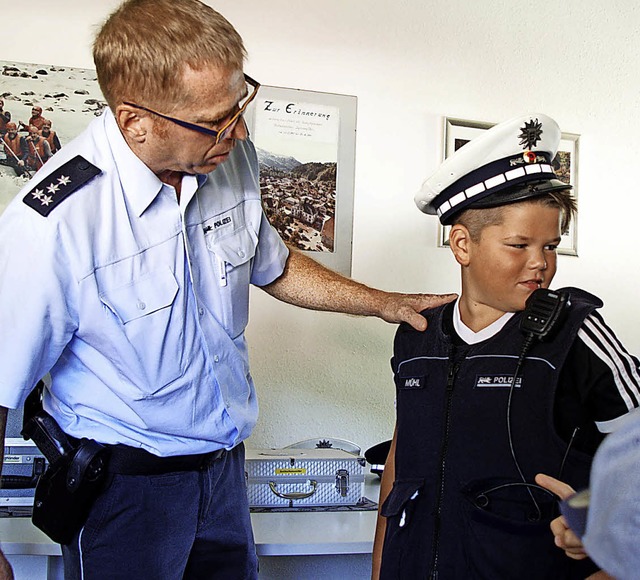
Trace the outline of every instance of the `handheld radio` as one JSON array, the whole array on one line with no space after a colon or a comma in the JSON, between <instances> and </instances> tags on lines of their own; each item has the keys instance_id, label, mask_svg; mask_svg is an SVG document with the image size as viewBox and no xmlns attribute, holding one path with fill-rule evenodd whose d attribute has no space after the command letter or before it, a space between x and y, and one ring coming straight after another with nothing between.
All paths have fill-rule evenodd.
<instances>
[{"instance_id":1,"label":"handheld radio","mask_svg":"<svg viewBox=\"0 0 640 580\"><path fill-rule=\"evenodd\" d=\"M552 336L561 323L570 305L570 294L566 291L555 291L543 288L539 288L534 291L526 301L525 308L520 324L520 328L530 342L535 338L542 341L546 340Z\"/></svg>"}]
</instances>

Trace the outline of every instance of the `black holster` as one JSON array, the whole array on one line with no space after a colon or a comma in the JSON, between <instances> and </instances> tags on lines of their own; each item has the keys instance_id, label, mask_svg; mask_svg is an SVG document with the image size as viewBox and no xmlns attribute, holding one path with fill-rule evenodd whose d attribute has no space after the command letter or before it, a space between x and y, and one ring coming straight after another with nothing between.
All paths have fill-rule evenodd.
<instances>
[{"instance_id":1,"label":"black holster","mask_svg":"<svg viewBox=\"0 0 640 580\"><path fill-rule=\"evenodd\" d=\"M76 440L69 437L62 431L56 421L42 408L42 393L45 385L40 381L25 401L22 435L26 439L32 439L50 464L36 485L32 522L53 540L61 544L69 543L82 527L96 498L101 491L107 474L107 449L98 442L87 439Z\"/></svg>"}]
</instances>

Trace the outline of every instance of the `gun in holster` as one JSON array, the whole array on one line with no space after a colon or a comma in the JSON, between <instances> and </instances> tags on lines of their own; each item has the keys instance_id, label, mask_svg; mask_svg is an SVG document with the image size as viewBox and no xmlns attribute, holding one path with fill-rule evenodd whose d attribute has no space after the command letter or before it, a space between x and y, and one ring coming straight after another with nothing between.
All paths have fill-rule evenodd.
<instances>
[{"instance_id":1,"label":"gun in holster","mask_svg":"<svg viewBox=\"0 0 640 580\"><path fill-rule=\"evenodd\" d=\"M94 501L102 489L107 473L107 450L101 443L88 439L72 440L62 430L54 419L42 407L42 396L44 385L41 380L25 400L22 435L26 439L32 439L48 461L49 466L37 483L35 493L32 519L33 523L53 540L61 544L69 543L84 524Z\"/></svg>"}]
</instances>

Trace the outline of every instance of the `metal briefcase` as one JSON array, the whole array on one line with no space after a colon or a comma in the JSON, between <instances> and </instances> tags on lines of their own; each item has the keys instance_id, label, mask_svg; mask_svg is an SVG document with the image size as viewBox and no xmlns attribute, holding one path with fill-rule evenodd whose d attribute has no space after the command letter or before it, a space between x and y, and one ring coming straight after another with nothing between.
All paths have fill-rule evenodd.
<instances>
[{"instance_id":1,"label":"metal briefcase","mask_svg":"<svg viewBox=\"0 0 640 580\"><path fill-rule=\"evenodd\" d=\"M250 507L267 507L326 506L355 505L363 499L365 458L337 449L246 449L245 472Z\"/></svg>"},{"instance_id":2,"label":"metal briefcase","mask_svg":"<svg viewBox=\"0 0 640 580\"><path fill-rule=\"evenodd\" d=\"M24 511L30 513L33 506L35 488L39 478L45 470L47 463L42 454L32 441L26 441L21 438L6 438L4 452L4 462L2 470L2 478L0 492L0 512L12 515L25 515Z\"/></svg>"},{"instance_id":3,"label":"metal briefcase","mask_svg":"<svg viewBox=\"0 0 640 580\"><path fill-rule=\"evenodd\" d=\"M23 408L15 409L9 409L7 417L6 436L4 444L4 462L1 474L2 479L0 483L0 516L24 516L31 515L36 485L40 477L47 467L47 463L43 455L33 442L25 439L21 436Z\"/></svg>"}]
</instances>

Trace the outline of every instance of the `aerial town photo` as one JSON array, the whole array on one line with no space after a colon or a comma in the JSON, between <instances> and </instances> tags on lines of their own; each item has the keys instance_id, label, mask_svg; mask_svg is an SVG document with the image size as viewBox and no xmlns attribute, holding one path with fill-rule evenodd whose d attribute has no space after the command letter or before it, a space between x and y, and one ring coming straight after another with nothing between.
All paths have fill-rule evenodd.
<instances>
[{"instance_id":1,"label":"aerial town photo","mask_svg":"<svg viewBox=\"0 0 640 580\"><path fill-rule=\"evenodd\" d=\"M257 149L260 168L260 187L265 212L271 223L286 242L299 249L310 251L334 252L337 162L314 162L302 163L291 157L281 156Z\"/></svg>"}]
</instances>

